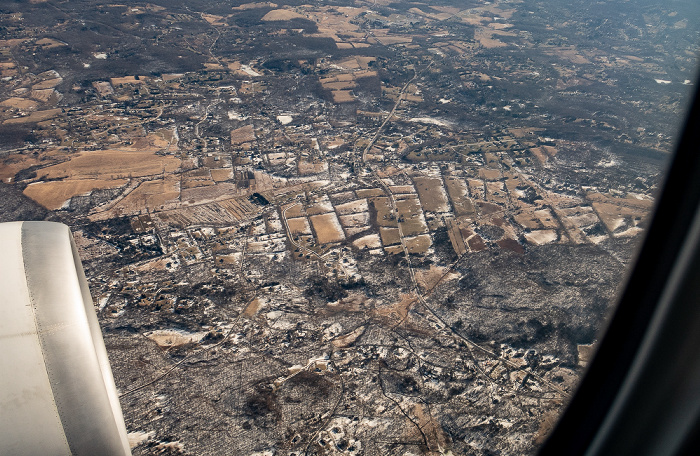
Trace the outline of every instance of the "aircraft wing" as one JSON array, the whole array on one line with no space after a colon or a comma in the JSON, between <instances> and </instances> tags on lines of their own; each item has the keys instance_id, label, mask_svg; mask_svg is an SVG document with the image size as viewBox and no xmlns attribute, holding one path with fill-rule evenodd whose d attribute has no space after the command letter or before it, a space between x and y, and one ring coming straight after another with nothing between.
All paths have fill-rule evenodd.
<instances>
[{"instance_id":1,"label":"aircraft wing","mask_svg":"<svg viewBox=\"0 0 700 456\"><path fill-rule=\"evenodd\" d=\"M48 222L9 222L0 225L0 455L131 455L117 393L107 355L85 276L69 228L63 224Z\"/></svg>"}]
</instances>

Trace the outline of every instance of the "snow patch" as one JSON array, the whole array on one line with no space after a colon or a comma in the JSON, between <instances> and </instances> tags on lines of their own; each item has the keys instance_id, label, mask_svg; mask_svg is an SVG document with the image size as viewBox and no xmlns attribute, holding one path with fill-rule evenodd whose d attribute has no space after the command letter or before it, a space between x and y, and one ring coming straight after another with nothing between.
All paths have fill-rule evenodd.
<instances>
[{"instance_id":1,"label":"snow patch","mask_svg":"<svg viewBox=\"0 0 700 456\"><path fill-rule=\"evenodd\" d=\"M552 243L558 239L558 233L554 230L538 230L523 234L527 241L535 245L542 245Z\"/></svg>"},{"instance_id":2,"label":"snow patch","mask_svg":"<svg viewBox=\"0 0 700 456\"><path fill-rule=\"evenodd\" d=\"M248 65L241 65L241 70L243 71L250 76L257 77L261 76L261 74L256 72Z\"/></svg>"},{"instance_id":3,"label":"snow patch","mask_svg":"<svg viewBox=\"0 0 700 456\"><path fill-rule=\"evenodd\" d=\"M227 114L229 120L237 120L239 121L248 119L248 116L244 116L237 112L233 110L229 110Z\"/></svg>"},{"instance_id":4,"label":"snow patch","mask_svg":"<svg viewBox=\"0 0 700 456\"><path fill-rule=\"evenodd\" d=\"M430 124L438 126L448 127L451 125L450 124L444 121L437 119L436 119L429 117L417 117L409 119L409 121L414 122L421 123Z\"/></svg>"},{"instance_id":5,"label":"snow patch","mask_svg":"<svg viewBox=\"0 0 700 456\"><path fill-rule=\"evenodd\" d=\"M189 343L198 342L208 333L204 332L191 333L181 330L156 330L143 334L148 338L154 341L158 345L162 347L178 347Z\"/></svg>"},{"instance_id":6,"label":"snow patch","mask_svg":"<svg viewBox=\"0 0 700 456\"><path fill-rule=\"evenodd\" d=\"M129 444L130 448L132 449L151 438L155 435L154 431L147 432L139 431L134 432L127 433L127 437Z\"/></svg>"},{"instance_id":7,"label":"snow patch","mask_svg":"<svg viewBox=\"0 0 700 456\"><path fill-rule=\"evenodd\" d=\"M288 115L278 115L277 118L277 120L280 124L285 125L286 125L292 122L293 118L292 116Z\"/></svg>"}]
</instances>

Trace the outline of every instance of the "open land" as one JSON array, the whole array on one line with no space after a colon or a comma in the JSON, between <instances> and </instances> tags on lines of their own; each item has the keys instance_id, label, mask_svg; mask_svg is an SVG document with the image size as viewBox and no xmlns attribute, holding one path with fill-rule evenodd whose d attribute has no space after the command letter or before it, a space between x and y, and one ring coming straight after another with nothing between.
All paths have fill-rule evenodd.
<instances>
[{"instance_id":1,"label":"open land","mask_svg":"<svg viewBox=\"0 0 700 456\"><path fill-rule=\"evenodd\" d=\"M0 220L40 219L67 222L75 234L104 334L134 454L381 455L534 454L579 380L648 220L663 169L674 144L695 73L700 20L693 1L638 7L639 0L590 8L574 2L407 2L338 0L331 3L132 0L47 2L4 2L0 10Z\"/></svg>"}]
</instances>

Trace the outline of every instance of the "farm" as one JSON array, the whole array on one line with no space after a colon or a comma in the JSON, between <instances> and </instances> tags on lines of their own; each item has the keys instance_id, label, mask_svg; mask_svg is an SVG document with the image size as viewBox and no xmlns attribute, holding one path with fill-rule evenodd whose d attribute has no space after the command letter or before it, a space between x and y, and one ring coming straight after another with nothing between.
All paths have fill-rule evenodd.
<instances>
[{"instance_id":1,"label":"farm","mask_svg":"<svg viewBox=\"0 0 700 456\"><path fill-rule=\"evenodd\" d=\"M44 168L38 173L40 178L51 179L63 179L67 178L78 179L90 178L107 180L150 176L166 173L171 174L180 167L181 160L172 156L158 155L153 151L125 149L112 149L81 152L72 156L65 162Z\"/></svg>"}]
</instances>

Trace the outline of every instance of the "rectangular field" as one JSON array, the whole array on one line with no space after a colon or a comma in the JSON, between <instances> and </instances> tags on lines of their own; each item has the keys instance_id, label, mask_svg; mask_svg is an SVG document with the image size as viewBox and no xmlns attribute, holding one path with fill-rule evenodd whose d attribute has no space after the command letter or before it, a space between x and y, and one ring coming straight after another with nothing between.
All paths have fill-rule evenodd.
<instances>
[{"instance_id":1,"label":"rectangular field","mask_svg":"<svg viewBox=\"0 0 700 456\"><path fill-rule=\"evenodd\" d=\"M345 215L341 215L339 218L341 223L344 228L369 227L370 218L368 212L364 212L360 213Z\"/></svg>"},{"instance_id":2,"label":"rectangular field","mask_svg":"<svg viewBox=\"0 0 700 456\"><path fill-rule=\"evenodd\" d=\"M366 189L359 189L355 191L359 199L360 198L377 197L382 196L384 195L384 191L380 188L370 188Z\"/></svg>"},{"instance_id":3,"label":"rectangular field","mask_svg":"<svg viewBox=\"0 0 700 456\"><path fill-rule=\"evenodd\" d=\"M376 224L381 227L397 227L397 223L395 215L392 212L389 201L388 197L379 197L375 198L370 198L370 205L372 205L376 211Z\"/></svg>"},{"instance_id":4,"label":"rectangular field","mask_svg":"<svg viewBox=\"0 0 700 456\"><path fill-rule=\"evenodd\" d=\"M324 214L333 211L333 207L327 195L324 195L318 199L312 204L307 207L306 211L308 215L313 215Z\"/></svg>"},{"instance_id":5,"label":"rectangular field","mask_svg":"<svg viewBox=\"0 0 700 456\"><path fill-rule=\"evenodd\" d=\"M523 228L533 230L538 229L543 227L538 218L532 210L527 210L513 215L514 220Z\"/></svg>"},{"instance_id":6,"label":"rectangular field","mask_svg":"<svg viewBox=\"0 0 700 456\"><path fill-rule=\"evenodd\" d=\"M299 234L311 234L311 228L308 221L306 217L299 217L295 218L287 219L287 223L289 228L289 230L292 236Z\"/></svg>"},{"instance_id":7,"label":"rectangular field","mask_svg":"<svg viewBox=\"0 0 700 456\"><path fill-rule=\"evenodd\" d=\"M506 191L503 182L499 181L491 181L486 183L486 187L488 198L488 200L497 203L504 204L508 202Z\"/></svg>"},{"instance_id":8,"label":"rectangular field","mask_svg":"<svg viewBox=\"0 0 700 456\"><path fill-rule=\"evenodd\" d=\"M185 227L203 224L220 226L234 223L243 218L249 216L257 211L257 207L251 203L245 198L230 198L232 199L180 208L159 213L158 217L172 224L176 224Z\"/></svg>"},{"instance_id":9,"label":"rectangular field","mask_svg":"<svg viewBox=\"0 0 700 456\"><path fill-rule=\"evenodd\" d=\"M400 238L398 228L380 227L380 233L382 244L385 246L400 244Z\"/></svg>"},{"instance_id":10,"label":"rectangular field","mask_svg":"<svg viewBox=\"0 0 700 456\"><path fill-rule=\"evenodd\" d=\"M293 203L281 207L282 211L281 212L289 219L298 217L302 217L306 215L303 205L299 203Z\"/></svg>"},{"instance_id":11,"label":"rectangular field","mask_svg":"<svg viewBox=\"0 0 700 456\"><path fill-rule=\"evenodd\" d=\"M485 198L485 189L484 182L479 179L469 179L467 180L471 196L472 198L484 200Z\"/></svg>"},{"instance_id":12,"label":"rectangular field","mask_svg":"<svg viewBox=\"0 0 700 456\"><path fill-rule=\"evenodd\" d=\"M411 185L393 185L389 187L391 192L394 194L415 194L416 192L415 188Z\"/></svg>"},{"instance_id":13,"label":"rectangular field","mask_svg":"<svg viewBox=\"0 0 700 456\"><path fill-rule=\"evenodd\" d=\"M323 244L335 242L339 242L345 239L345 237L341 226L335 213L331 212L326 214L310 216L310 219L314 229L319 244Z\"/></svg>"},{"instance_id":14,"label":"rectangular field","mask_svg":"<svg viewBox=\"0 0 700 456\"><path fill-rule=\"evenodd\" d=\"M331 92L334 103L342 103L353 102L355 99L352 93L352 91L348 90L334 90Z\"/></svg>"},{"instance_id":15,"label":"rectangular field","mask_svg":"<svg viewBox=\"0 0 700 456\"><path fill-rule=\"evenodd\" d=\"M431 245L432 241L430 235L424 234L413 237L410 237L405 239L407 249L410 253L423 254L427 252Z\"/></svg>"},{"instance_id":16,"label":"rectangular field","mask_svg":"<svg viewBox=\"0 0 700 456\"><path fill-rule=\"evenodd\" d=\"M501 171L497 169L493 169L481 168L479 171L479 177L485 180L496 180L500 179L501 175Z\"/></svg>"},{"instance_id":17,"label":"rectangular field","mask_svg":"<svg viewBox=\"0 0 700 456\"><path fill-rule=\"evenodd\" d=\"M434 212L447 212L449 209L449 204L447 200L447 195L442 184L442 178L415 177L414 182L421 202L425 211Z\"/></svg>"},{"instance_id":18,"label":"rectangular field","mask_svg":"<svg viewBox=\"0 0 700 456\"><path fill-rule=\"evenodd\" d=\"M421 209L420 201L416 198L407 199L396 201L396 205L400 218L402 231L405 236L411 236L426 233L428 230L423 213Z\"/></svg>"},{"instance_id":19,"label":"rectangular field","mask_svg":"<svg viewBox=\"0 0 700 456\"><path fill-rule=\"evenodd\" d=\"M232 168L217 168L215 169L211 169L211 175L212 179L216 182L224 182L231 179L233 177Z\"/></svg>"},{"instance_id":20,"label":"rectangular field","mask_svg":"<svg viewBox=\"0 0 700 456\"><path fill-rule=\"evenodd\" d=\"M164 205L176 204L180 195L179 186L179 179L175 176L167 176L163 179L142 182L131 192L108 211L114 216L120 214L129 214L149 210L151 211L163 209Z\"/></svg>"},{"instance_id":21,"label":"rectangular field","mask_svg":"<svg viewBox=\"0 0 700 456\"><path fill-rule=\"evenodd\" d=\"M365 212L369 211L367 201L366 199L360 199L341 204L336 205L335 208L336 212L341 215L345 215L357 213Z\"/></svg>"},{"instance_id":22,"label":"rectangular field","mask_svg":"<svg viewBox=\"0 0 700 456\"><path fill-rule=\"evenodd\" d=\"M448 220L447 223L448 235L453 248L456 254L460 256L466 253L467 249L458 225L452 220Z\"/></svg>"},{"instance_id":23,"label":"rectangular field","mask_svg":"<svg viewBox=\"0 0 700 456\"><path fill-rule=\"evenodd\" d=\"M538 210L534 211L534 215L538 218L544 227L547 228L554 229L559 227L559 223L558 223L556 218L548 208Z\"/></svg>"},{"instance_id":24,"label":"rectangular field","mask_svg":"<svg viewBox=\"0 0 700 456\"><path fill-rule=\"evenodd\" d=\"M468 187L462 179L451 177L446 177L445 182L448 194L455 212L455 215L460 216L466 216L475 215L475 210L471 201L468 197Z\"/></svg>"}]
</instances>

